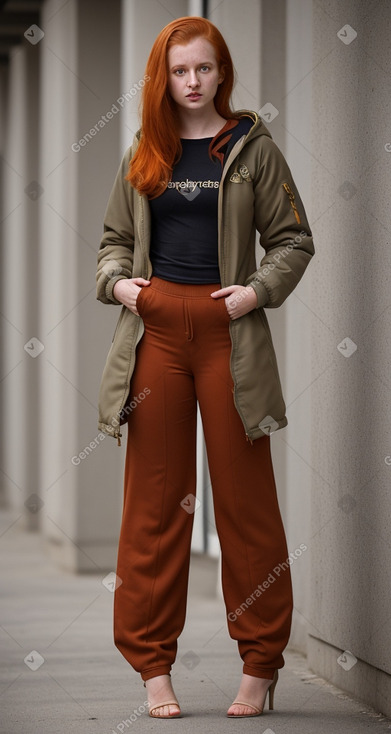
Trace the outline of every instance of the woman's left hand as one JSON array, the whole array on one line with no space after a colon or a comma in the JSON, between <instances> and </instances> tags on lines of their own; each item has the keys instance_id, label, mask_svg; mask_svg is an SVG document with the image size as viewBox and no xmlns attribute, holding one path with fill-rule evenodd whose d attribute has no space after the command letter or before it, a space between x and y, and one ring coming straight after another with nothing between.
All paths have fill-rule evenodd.
<instances>
[{"instance_id":1,"label":"woman's left hand","mask_svg":"<svg viewBox=\"0 0 391 734\"><path fill-rule=\"evenodd\" d=\"M232 320L239 318L257 307L257 296L255 290L250 286L232 285L210 293L212 298L220 298L224 297L227 310L229 315Z\"/></svg>"}]
</instances>

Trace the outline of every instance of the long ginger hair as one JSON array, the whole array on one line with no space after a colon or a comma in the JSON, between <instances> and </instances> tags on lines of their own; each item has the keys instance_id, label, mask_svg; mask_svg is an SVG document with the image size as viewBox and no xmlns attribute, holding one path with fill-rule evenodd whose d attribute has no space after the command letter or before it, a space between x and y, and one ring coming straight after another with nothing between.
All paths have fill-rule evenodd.
<instances>
[{"instance_id":1,"label":"long ginger hair","mask_svg":"<svg viewBox=\"0 0 391 734\"><path fill-rule=\"evenodd\" d=\"M203 37L211 43L215 51L219 72L224 74L224 79L218 86L214 100L216 111L227 120L236 117L230 106L230 98L234 83L234 69L229 50L223 37L218 29L207 18L187 16L175 20L164 27L157 37L152 47L146 66L146 82L143 88L141 100L142 114L141 135L137 149L130 163L126 179L141 193L152 199L162 194L166 187L175 162L179 160L182 150L178 129L176 105L168 90L168 66L167 61L168 51L174 44L185 44L198 37Z\"/></svg>"}]
</instances>

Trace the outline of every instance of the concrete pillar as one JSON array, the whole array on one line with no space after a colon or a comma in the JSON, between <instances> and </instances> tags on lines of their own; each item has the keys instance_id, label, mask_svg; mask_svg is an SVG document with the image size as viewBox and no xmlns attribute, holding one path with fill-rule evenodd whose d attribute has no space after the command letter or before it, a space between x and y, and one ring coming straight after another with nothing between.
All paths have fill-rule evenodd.
<instances>
[{"instance_id":1,"label":"concrete pillar","mask_svg":"<svg viewBox=\"0 0 391 734\"><path fill-rule=\"evenodd\" d=\"M39 361L37 351L39 335L37 297L39 290L38 231L38 202L40 190L37 180L38 155L37 146L39 101L38 78L39 48L25 41L13 48L8 68L7 94L3 83L4 101L2 167L3 208L2 217L2 303L4 346L2 361L2 411L3 421L2 464L4 501L19 514L19 519L31 530L39 525L40 492L39 483L39 432L37 428L39 412Z\"/></svg>"},{"instance_id":2,"label":"concrete pillar","mask_svg":"<svg viewBox=\"0 0 391 734\"><path fill-rule=\"evenodd\" d=\"M308 658L311 669L389 716L391 712L391 638L389 633L390 565L389 525L390 509L390 295L391 267L389 254L390 210L390 103L388 71L391 61L389 34L390 7L385 0L373 5L331 1L326 10L316 2L313 6L314 68L313 73L313 158L314 202L319 215L316 228L317 255L312 272L313 291L311 296L313 361L312 412L313 442L311 623Z\"/></svg>"},{"instance_id":3,"label":"concrete pillar","mask_svg":"<svg viewBox=\"0 0 391 734\"><path fill-rule=\"evenodd\" d=\"M42 64L41 73L40 184L45 191L39 199L41 218L40 245L41 282L40 295L40 332L44 348L41 357L41 405L40 428L42 441L40 482L44 506L41 511L45 536L61 564L74 571L111 570L115 564L121 510L124 452L111 437L100 440L97 424L97 403L100 378L118 315L118 308L100 305L95 298L96 256L102 232L103 215L120 158L119 116L113 106L120 95L120 0L110 3L110 13L105 2L88 0L82 3L72 0L59 8L53 0L47 0L42 7L42 27L46 35L41 42ZM88 134L102 118L106 123L94 134Z\"/></svg>"},{"instance_id":4,"label":"concrete pillar","mask_svg":"<svg viewBox=\"0 0 391 734\"><path fill-rule=\"evenodd\" d=\"M6 170L4 157L7 141L6 137L7 133L7 112L9 65L8 60L0 62L0 180L1 184L0 209L0 272L4 273L4 220L6 216L4 194L4 187L6 183ZM0 354L0 410L3 415L5 406L5 390L6 364L6 352L3 347ZM0 507L7 507L9 503L9 487L7 478L1 468L0 483ZM5 346L6 332L6 324L3 319L0 319L0 335L1 343ZM2 441L0 447L0 468L4 467L5 463L5 450L4 441ZM2 298L1 306L3 307L4 301Z\"/></svg>"},{"instance_id":5,"label":"concrete pillar","mask_svg":"<svg viewBox=\"0 0 391 734\"><path fill-rule=\"evenodd\" d=\"M144 0L140 2L136 0L122 0L121 40L122 44L121 67L121 89L127 91L139 80L143 78L146 64L153 42L163 27L175 19L189 14L187 0L168 0L164 3L156 2L156 0ZM140 122L138 114L139 96L137 95L124 104L121 117L121 147L123 151L131 144L134 134L140 126Z\"/></svg>"}]
</instances>

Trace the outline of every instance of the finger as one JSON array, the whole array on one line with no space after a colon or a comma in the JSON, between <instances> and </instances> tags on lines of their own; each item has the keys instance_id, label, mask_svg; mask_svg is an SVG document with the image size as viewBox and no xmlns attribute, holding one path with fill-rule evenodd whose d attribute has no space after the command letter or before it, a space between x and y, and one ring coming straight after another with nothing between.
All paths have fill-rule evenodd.
<instances>
[{"instance_id":1,"label":"finger","mask_svg":"<svg viewBox=\"0 0 391 734\"><path fill-rule=\"evenodd\" d=\"M213 292L210 295L215 298L219 298L228 296L229 295L233 292L231 285L230 287L226 287Z\"/></svg>"},{"instance_id":2,"label":"finger","mask_svg":"<svg viewBox=\"0 0 391 734\"><path fill-rule=\"evenodd\" d=\"M138 278L133 279L133 283L134 283L141 286L146 286L150 284L150 281L145 279L141 277L136 277Z\"/></svg>"}]
</instances>

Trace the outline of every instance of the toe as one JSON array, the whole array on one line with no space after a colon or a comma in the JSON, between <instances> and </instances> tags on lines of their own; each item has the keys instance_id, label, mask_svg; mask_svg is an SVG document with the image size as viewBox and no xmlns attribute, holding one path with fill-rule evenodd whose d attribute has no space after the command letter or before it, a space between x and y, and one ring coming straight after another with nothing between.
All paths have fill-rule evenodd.
<instances>
[{"instance_id":1,"label":"toe","mask_svg":"<svg viewBox=\"0 0 391 734\"><path fill-rule=\"evenodd\" d=\"M255 713L255 710L251 707L240 704L232 704L227 713L230 715L237 716L250 715Z\"/></svg>"},{"instance_id":2,"label":"toe","mask_svg":"<svg viewBox=\"0 0 391 734\"><path fill-rule=\"evenodd\" d=\"M169 716L180 713L180 711L179 706L169 704L171 705L167 705L160 707L154 708L152 714L153 712L153 716L158 717Z\"/></svg>"},{"instance_id":3,"label":"toe","mask_svg":"<svg viewBox=\"0 0 391 734\"><path fill-rule=\"evenodd\" d=\"M165 711L165 715L172 715L176 714L180 712L179 706L175 705L169 705L164 707Z\"/></svg>"}]
</instances>

